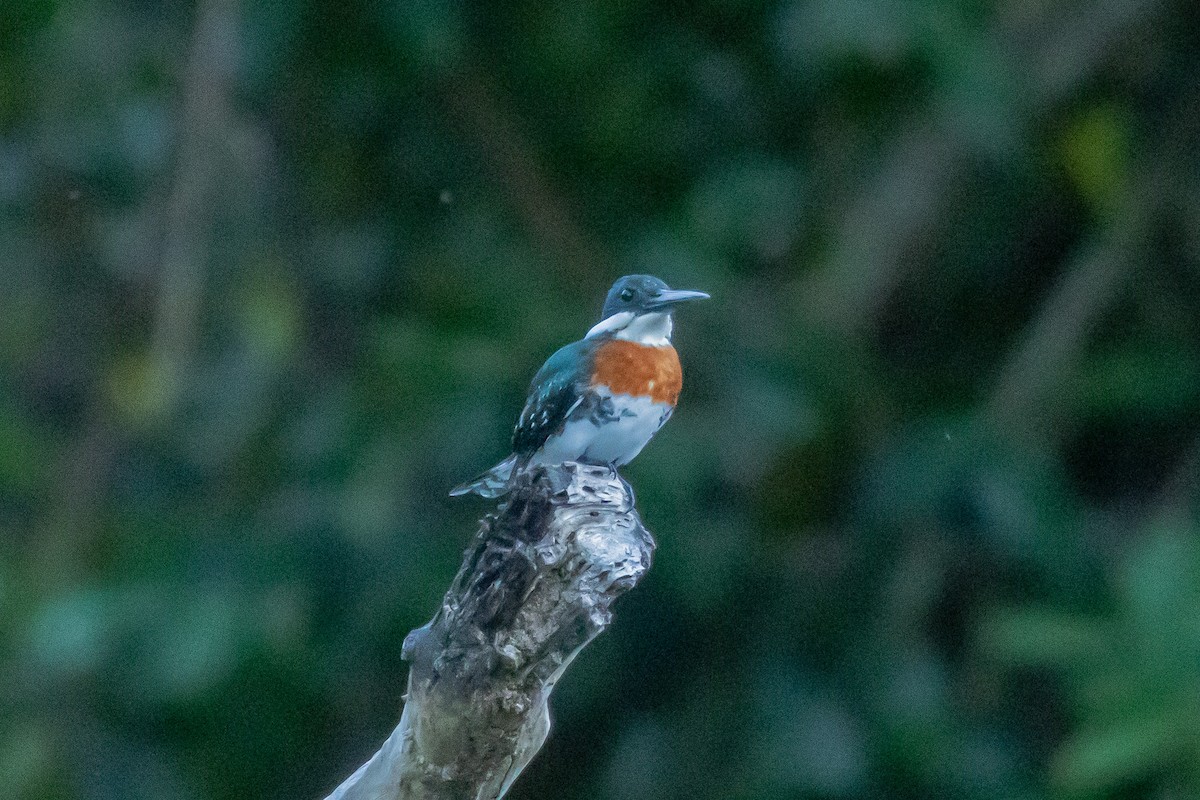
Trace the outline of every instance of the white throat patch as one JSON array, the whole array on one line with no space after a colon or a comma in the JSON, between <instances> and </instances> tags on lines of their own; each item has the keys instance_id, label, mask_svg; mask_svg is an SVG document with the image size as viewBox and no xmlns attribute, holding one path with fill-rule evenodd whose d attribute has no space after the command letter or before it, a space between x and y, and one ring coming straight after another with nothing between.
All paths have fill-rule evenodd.
<instances>
[{"instance_id":1,"label":"white throat patch","mask_svg":"<svg viewBox=\"0 0 1200 800\"><path fill-rule=\"evenodd\" d=\"M603 320L588 331L585 338L589 338L606 333L613 333L614 338L631 341L648 346L669 346L673 327L670 313L661 312L636 315L628 311L615 314Z\"/></svg>"},{"instance_id":2,"label":"white throat patch","mask_svg":"<svg viewBox=\"0 0 1200 800\"><path fill-rule=\"evenodd\" d=\"M615 333L615 338L627 340L650 346L664 346L669 345L673 327L672 319L670 313L659 313L644 314L634 317L632 321Z\"/></svg>"}]
</instances>

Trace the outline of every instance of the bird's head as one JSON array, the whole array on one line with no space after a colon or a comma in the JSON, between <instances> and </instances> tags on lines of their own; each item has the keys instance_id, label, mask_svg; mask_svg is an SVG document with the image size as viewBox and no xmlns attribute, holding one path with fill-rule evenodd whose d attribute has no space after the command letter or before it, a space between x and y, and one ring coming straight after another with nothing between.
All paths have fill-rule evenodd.
<instances>
[{"instance_id":1,"label":"bird's head","mask_svg":"<svg viewBox=\"0 0 1200 800\"><path fill-rule=\"evenodd\" d=\"M588 332L588 338L609 332L616 338L629 339L643 344L658 345L669 343L672 327L671 315L677 303L708 298L708 294L697 291L672 289L662 280L650 275L628 275L617 280L608 293L603 308L601 321Z\"/></svg>"}]
</instances>

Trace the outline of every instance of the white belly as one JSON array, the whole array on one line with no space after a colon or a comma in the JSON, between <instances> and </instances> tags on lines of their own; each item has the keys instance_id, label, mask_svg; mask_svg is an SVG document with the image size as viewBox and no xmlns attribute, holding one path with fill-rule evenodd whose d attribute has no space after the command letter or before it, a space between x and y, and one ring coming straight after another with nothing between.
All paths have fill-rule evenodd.
<instances>
[{"instance_id":1,"label":"white belly","mask_svg":"<svg viewBox=\"0 0 1200 800\"><path fill-rule=\"evenodd\" d=\"M607 419L585 414L569 418L561 433L550 437L532 459L533 463L560 463L566 461L582 461L590 463L624 465L633 459L650 440L670 415L672 407L667 404L654 402L648 397L635 397L628 395L610 396L615 414Z\"/></svg>"}]
</instances>

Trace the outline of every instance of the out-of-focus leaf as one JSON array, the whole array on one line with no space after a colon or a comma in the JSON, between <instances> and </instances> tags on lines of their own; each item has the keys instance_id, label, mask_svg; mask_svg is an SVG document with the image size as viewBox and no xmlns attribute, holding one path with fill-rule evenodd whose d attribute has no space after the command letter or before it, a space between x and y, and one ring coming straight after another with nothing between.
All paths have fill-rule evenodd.
<instances>
[{"instance_id":1,"label":"out-of-focus leaf","mask_svg":"<svg viewBox=\"0 0 1200 800\"><path fill-rule=\"evenodd\" d=\"M103 662L114 645L115 623L113 612L116 599L114 592L94 589L80 589L54 598L38 611L31 624L29 647L41 670L70 675L88 674L95 671Z\"/></svg>"},{"instance_id":2,"label":"out-of-focus leaf","mask_svg":"<svg viewBox=\"0 0 1200 800\"><path fill-rule=\"evenodd\" d=\"M241 332L249 349L270 362L277 362L286 357L297 344L301 331L301 311L298 298L291 285L280 277L268 273L249 285L239 298L237 310Z\"/></svg>"},{"instance_id":3,"label":"out-of-focus leaf","mask_svg":"<svg viewBox=\"0 0 1200 800\"><path fill-rule=\"evenodd\" d=\"M44 439L13 408L0 404L0 489L12 492L28 492L41 486L47 474L53 450L47 447Z\"/></svg>"},{"instance_id":4,"label":"out-of-focus leaf","mask_svg":"<svg viewBox=\"0 0 1200 800\"><path fill-rule=\"evenodd\" d=\"M817 0L813 2L795 2L785 5L777 21L776 44L782 54L800 68L811 69L825 60L851 56L866 57L879 62L892 62L901 57L914 41L916 32L915 25L920 16L917 3L905 3L892 0L849 0L843 3L832 0Z\"/></svg>"},{"instance_id":5,"label":"out-of-focus leaf","mask_svg":"<svg viewBox=\"0 0 1200 800\"><path fill-rule=\"evenodd\" d=\"M1129 139L1128 124L1123 110L1113 104L1104 104L1087 109L1070 122L1062 136L1061 149L1064 166L1079 192L1096 213L1112 214L1119 206L1128 189L1129 167Z\"/></svg>"},{"instance_id":6,"label":"out-of-focus leaf","mask_svg":"<svg viewBox=\"0 0 1200 800\"><path fill-rule=\"evenodd\" d=\"M982 651L989 656L1008 663L1072 669L1095 666L1111 656L1112 626L1104 621L1078 615L1032 609L1011 609L1006 611L994 612L980 625L979 642Z\"/></svg>"},{"instance_id":7,"label":"out-of-focus leaf","mask_svg":"<svg viewBox=\"0 0 1200 800\"><path fill-rule=\"evenodd\" d=\"M1131 612L1131 624L1138 626L1169 622L1176 618L1189 617L1200 602L1200 546L1194 530L1173 525L1153 526L1144 541L1140 542L1123 570L1124 607Z\"/></svg>"},{"instance_id":8,"label":"out-of-focus leaf","mask_svg":"<svg viewBox=\"0 0 1200 800\"><path fill-rule=\"evenodd\" d=\"M1200 407L1200 352L1177 346L1157 346L1150 349L1123 349L1098 354L1086 359L1069 382L1065 392L1067 401L1082 415L1118 415L1135 411L1142 416L1162 416L1193 412Z\"/></svg>"},{"instance_id":9,"label":"out-of-focus leaf","mask_svg":"<svg viewBox=\"0 0 1200 800\"><path fill-rule=\"evenodd\" d=\"M1123 563L1114 612L1090 617L1038 608L1017 609L989 617L981 629L981 652L1017 665L1047 667L1058 671L1079 726L1058 749L1050 768L1051 780L1069 796L1097 796L1120 785L1131 785L1181 758L1194 759L1198 755L1196 718L1200 717L1200 698L1195 688L1200 678L1200 580L1200 547L1186 524L1152 524L1147 536L1136 545Z\"/></svg>"},{"instance_id":10,"label":"out-of-focus leaf","mask_svg":"<svg viewBox=\"0 0 1200 800\"><path fill-rule=\"evenodd\" d=\"M1056 786L1073 796L1094 796L1098 793L1139 780L1177 757L1182 744L1188 739L1188 730L1170 714L1163 717L1124 722L1101 728L1085 728L1071 736L1055 756L1050 768L1050 775Z\"/></svg>"},{"instance_id":11,"label":"out-of-focus leaf","mask_svg":"<svg viewBox=\"0 0 1200 800\"><path fill-rule=\"evenodd\" d=\"M147 427L159 422L167 411L175 390L171 385L172 378L166 374L163 363L156 352L146 349L131 352L113 362L106 380L107 399L116 417L131 428L135 429Z\"/></svg>"},{"instance_id":12,"label":"out-of-focus leaf","mask_svg":"<svg viewBox=\"0 0 1200 800\"><path fill-rule=\"evenodd\" d=\"M38 722L20 719L8 718L0 731L0 793L9 798L21 798L37 796L38 791L44 789L55 767L55 748L52 734Z\"/></svg>"}]
</instances>

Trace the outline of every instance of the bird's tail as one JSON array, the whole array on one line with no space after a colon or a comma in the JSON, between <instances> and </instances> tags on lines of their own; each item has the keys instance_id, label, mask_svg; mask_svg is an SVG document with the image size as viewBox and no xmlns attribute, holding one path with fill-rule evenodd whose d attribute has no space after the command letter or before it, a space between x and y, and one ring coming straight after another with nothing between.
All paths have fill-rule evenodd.
<instances>
[{"instance_id":1,"label":"bird's tail","mask_svg":"<svg viewBox=\"0 0 1200 800\"><path fill-rule=\"evenodd\" d=\"M501 497L508 492L510 482L516 468L518 460L516 455L512 455L472 480L455 487L449 492L450 496L460 496L472 493L488 499Z\"/></svg>"}]
</instances>

